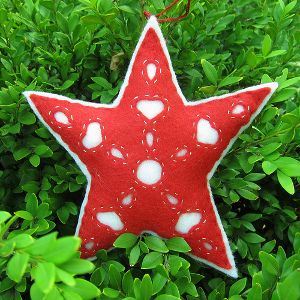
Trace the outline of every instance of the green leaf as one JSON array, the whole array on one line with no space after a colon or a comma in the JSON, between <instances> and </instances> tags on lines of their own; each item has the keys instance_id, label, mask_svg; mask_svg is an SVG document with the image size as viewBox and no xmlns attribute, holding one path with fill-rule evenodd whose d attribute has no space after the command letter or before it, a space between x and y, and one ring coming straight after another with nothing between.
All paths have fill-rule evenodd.
<instances>
[{"instance_id":1,"label":"green leaf","mask_svg":"<svg viewBox=\"0 0 300 300\"><path fill-rule=\"evenodd\" d=\"M56 239L57 233L54 232L54 233L49 234L42 237L36 240L35 241L28 249L26 249L28 253L29 253L32 255L39 256L44 254L48 252L52 245L56 243Z\"/></svg>"},{"instance_id":2,"label":"green leaf","mask_svg":"<svg viewBox=\"0 0 300 300\"><path fill-rule=\"evenodd\" d=\"M55 267L53 263L45 262L39 262L36 268L32 269L31 273L36 283L41 291L46 294L50 292L54 285L55 279Z\"/></svg>"},{"instance_id":3,"label":"green leaf","mask_svg":"<svg viewBox=\"0 0 300 300\"><path fill-rule=\"evenodd\" d=\"M58 265L64 263L74 256L80 244L80 239L77 237L64 237L59 239L55 242L49 247L47 252L43 255L44 259L50 262L52 262Z\"/></svg>"},{"instance_id":4,"label":"green leaf","mask_svg":"<svg viewBox=\"0 0 300 300\"><path fill-rule=\"evenodd\" d=\"M151 252L148 254L146 254L142 262L142 269L152 269L156 267L161 264L162 264L163 261L162 254L157 252Z\"/></svg>"},{"instance_id":5,"label":"green leaf","mask_svg":"<svg viewBox=\"0 0 300 300\"><path fill-rule=\"evenodd\" d=\"M166 245L164 241L160 238L155 236L146 236L144 239L145 242L148 248L155 251L165 253L167 253L169 250Z\"/></svg>"},{"instance_id":6,"label":"green leaf","mask_svg":"<svg viewBox=\"0 0 300 300\"><path fill-rule=\"evenodd\" d=\"M240 77L230 76L231 77L227 77L221 80L221 81L218 85L219 88L230 85L234 84L242 80L243 78L244 77Z\"/></svg>"},{"instance_id":7,"label":"green leaf","mask_svg":"<svg viewBox=\"0 0 300 300\"><path fill-rule=\"evenodd\" d=\"M160 292L163 288L169 279L164 276L163 276L159 273L155 273L153 277L153 294L156 294Z\"/></svg>"},{"instance_id":8,"label":"green leaf","mask_svg":"<svg viewBox=\"0 0 300 300\"><path fill-rule=\"evenodd\" d=\"M149 274L145 274L143 277L141 284L141 295L142 299L147 300L149 300L151 298L153 290L151 276L150 278Z\"/></svg>"},{"instance_id":9,"label":"green leaf","mask_svg":"<svg viewBox=\"0 0 300 300\"><path fill-rule=\"evenodd\" d=\"M76 278L75 281L76 282L75 286L69 287L66 286L64 289L69 292L72 292L78 294L84 300L88 300L96 298L100 295L100 291L96 286L89 282L83 279Z\"/></svg>"},{"instance_id":10,"label":"green leaf","mask_svg":"<svg viewBox=\"0 0 300 300\"><path fill-rule=\"evenodd\" d=\"M272 58L278 56L284 55L286 52L286 50L275 50L273 51L269 54L265 57L267 58Z\"/></svg>"},{"instance_id":11,"label":"green leaf","mask_svg":"<svg viewBox=\"0 0 300 300\"><path fill-rule=\"evenodd\" d=\"M277 261L272 255L262 251L259 254L260 261L262 262L262 270L263 272L267 272L272 275L277 275L279 271L279 266Z\"/></svg>"},{"instance_id":12,"label":"green leaf","mask_svg":"<svg viewBox=\"0 0 300 300\"><path fill-rule=\"evenodd\" d=\"M40 157L37 155L36 154L32 155L29 159L29 160L32 165L32 166L36 167L39 166L40 162Z\"/></svg>"},{"instance_id":13,"label":"green leaf","mask_svg":"<svg viewBox=\"0 0 300 300\"><path fill-rule=\"evenodd\" d=\"M300 284L296 284L300 282L300 274L299 269L297 269L290 273L288 277L283 280L283 282L279 282L278 285L278 291L279 299L282 300L288 300L286 299L293 300L298 300L300 297Z\"/></svg>"},{"instance_id":14,"label":"green leaf","mask_svg":"<svg viewBox=\"0 0 300 300\"><path fill-rule=\"evenodd\" d=\"M129 262L130 266L134 266L137 262L140 256L140 248L138 244L134 246L131 250L129 256Z\"/></svg>"},{"instance_id":15,"label":"green leaf","mask_svg":"<svg viewBox=\"0 0 300 300\"><path fill-rule=\"evenodd\" d=\"M130 248L135 245L136 242L138 237L135 235L131 233L124 233L117 238L114 243L114 246L118 248Z\"/></svg>"},{"instance_id":16,"label":"green leaf","mask_svg":"<svg viewBox=\"0 0 300 300\"><path fill-rule=\"evenodd\" d=\"M31 125L35 123L36 122L36 118L34 114L31 112L24 111L20 114L19 118L19 122L26 125Z\"/></svg>"},{"instance_id":17,"label":"green leaf","mask_svg":"<svg viewBox=\"0 0 300 300\"><path fill-rule=\"evenodd\" d=\"M81 22L88 25L97 25L101 24L101 20L99 16L95 15L89 15L81 17Z\"/></svg>"},{"instance_id":18,"label":"green leaf","mask_svg":"<svg viewBox=\"0 0 300 300\"><path fill-rule=\"evenodd\" d=\"M29 260L30 256L26 253L19 253L17 252L9 261L7 265L7 276L12 280L16 282L20 282L26 270Z\"/></svg>"},{"instance_id":19,"label":"green leaf","mask_svg":"<svg viewBox=\"0 0 300 300\"><path fill-rule=\"evenodd\" d=\"M15 243L15 248L17 249L21 249L29 246L33 244L34 242L34 240L31 235L23 233L20 233L11 238L10 239L11 242Z\"/></svg>"},{"instance_id":20,"label":"green leaf","mask_svg":"<svg viewBox=\"0 0 300 300\"><path fill-rule=\"evenodd\" d=\"M112 87L111 83L106 80L105 78L101 77L92 77L91 79L97 84L101 87L103 87L103 88L108 90L112 89Z\"/></svg>"},{"instance_id":21,"label":"green leaf","mask_svg":"<svg viewBox=\"0 0 300 300\"><path fill-rule=\"evenodd\" d=\"M33 283L30 289L30 296L31 300L40 300L45 298L45 294L40 290L39 286L35 283Z\"/></svg>"},{"instance_id":22,"label":"green leaf","mask_svg":"<svg viewBox=\"0 0 300 300\"><path fill-rule=\"evenodd\" d=\"M91 262L90 261L77 258L74 258L61 265L60 264L60 268L69 273L74 275L77 274L82 274L89 273L93 271L95 267L95 265Z\"/></svg>"},{"instance_id":23,"label":"green leaf","mask_svg":"<svg viewBox=\"0 0 300 300\"><path fill-rule=\"evenodd\" d=\"M11 217L11 214L5 211L0 211L0 224L2 224L6 221Z\"/></svg>"},{"instance_id":24,"label":"green leaf","mask_svg":"<svg viewBox=\"0 0 300 300\"><path fill-rule=\"evenodd\" d=\"M271 162L269 161L264 161L262 164L262 168L264 172L268 175L272 174L277 168L278 167Z\"/></svg>"},{"instance_id":25,"label":"green leaf","mask_svg":"<svg viewBox=\"0 0 300 300\"><path fill-rule=\"evenodd\" d=\"M234 295L238 295L245 289L247 281L247 278L242 278L244 279L241 279L235 282L230 288L229 293L229 297L233 296Z\"/></svg>"},{"instance_id":26,"label":"green leaf","mask_svg":"<svg viewBox=\"0 0 300 300\"><path fill-rule=\"evenodd\" d=\"M108 297L113 299L118 298L119 294L119 291L111 288L105 287L103 290L103 294Z\"/></svg>"},{"instance_id":27,"label":"green leaf","mask_svg":"<svg viewBox=\"0 0 300 300\"><path fill-rule=\"evenodd\" d=\"M16 212L15 211L15 215L25 220L31 221L33 218L32 214L30 212L21 210Z\"/></svg>"},{"instance_id":28,"label":"green leaf","mask_svg":"<svg viewBox=\"0 0 300 300\"><path fill-rule=\"evenodd\" d=\"M171 250L179 252L187 252L191 251L191 247L188 244L183 238L179 237L174 237L166 241L166 244L169 250Z\"/></svg>"},{"instance_id":29,"label":"green leaf","mask_svg":"<svg viewBox=\"0 0 300 300\"><path fill-rule=\"evenodd\" d=\"M243 234L241 237L243 240L249 243L260 243L265 241L265 239L259 235L255 233L245 233L247 234Z\"/></svg>"},{"instance_id":30,"label":"green leaf","mask_svg":"<svg viewBox=\"0 0 300 300\"><path fill-rule=\"evenodd\" d=\"M270 52L272 47L272 41L269 35L267 34L264 38L262 46L262 52L263 56L267 56Z\"/></svg>"},{"instance_id":31,"label":"green leaf","mask_svg":"<svg viewBox=\"0 0 300 300\"><path fill-rule=\"evenodd\" d=\"M277 170L277 177L280 184L283 188L283 189L287 191L288 193L293 195L295 192L295 190L293 182L291 178L279 170Z\"/></svg>"},{"instance_id":32,"label":"green leaf","mask_svg":"<svg viewBox=\"0 0 300 300\"><path fill-rule=\"evenodd\" d=\"M236 190L238 193L239 194L244 198L248 200L255 200L259 197L256 194L251 191L250 191L247 189L240 189Z\"/></svg>"},{"instance_id":33,"label":"green leaf","mask_svg":"<svg viewBox=\"0 0 300 300\"><path fill-rule=\"evenodd\" d=\"M75 280L72 275L65 271L57 267L55 269L56 273L56 277L61 281L67 285L70 286L75 286L76 283Z\"/></svg>"},{"instance_id":34,"label":"green leaf","mask_svg":"<svg viewBox=\"0 0 300 300\"><path fill-rule=\"evenodd\" d=\"M110 265L109 268L109 272L108 272L110 284L111 287L117 290L119 290L121 286L121 276L120 272L114 265Z\"/></svg>"},{"instance_id":35,"label":"green leaf","mask_svg":"<svg viewBox=\"0 0 300 300\"><path fill-rule=\"evenodd\" d=\"M258 283L254 283L252 287L248 292L247 296L247 300L262 300L262 289L260 284Z\"/></svg>"},{"instance_id":36,"label":"green leaf","mask_svg":"<svg viewBox=\"0 0 300 300\"><path fill-rule=\"evenodd\" d=\"M126 293L127 294L131 294L131 292L133 288L133 278L130 270L128 270L124 275L122 279L122 288Z\"/></svg>"},{"instance_id":37,"label":"green leaf","mask_svg":"<svg viewBox=\"0 0 300 300\"><path fill-rule=\"evenodd\" d=\"M300 81L300 75L299 77L295 77L287 80L283 82L280 86L280 90L290 86L292 86L296 84ZM280 51L286 51L284 50L277 50Z\"/></svg>"},{"instance_id":38,"label":"green leaf","mask_svg":"<svg viewBox=\"0 0 300 300\"><path fill-rule=\"evenodd\" d=\"M163 295L159 295L156 299L155 297L155 300L178 300L178 297L176 297L171 295L165 294L161 294Z\"/></svg>"},{"instance_id":39,"label":"green leaf","mask_svg":"<svg viewBox=\"0 0 300 300\"><path fill-rule=\"evenodd\" d=\"M24 158L30 154L32 152L28 149L26 148L22 148L20 149L19 149L13 152L13 156L16 161L18 161Z\"/></svg>"},{"instance_id":40,"label":"green leaf","mask_svg":"<svg viewBox=\"0 0 300 300\"><path fill-rule=\"evenodd\" d=\"M297 160L291 157L280 157L275 161L273 162L281 172L290 177L299 177L300 175L300 161Z\"/></svg>"},{"instance_id":41,"label":"green leaf","mask_svg":"<svg viewBox=\"0 0 300 300\"><path fill-rule=\"evenodd\" d=\"M132 9L131 8L131 7L127 5L122 5L118 6L118 8L119 9L125 12L133 14L136 12Z\"/></svg>"},{"instance_id":42,"label":"green leaf","mask_svg":"<svg viewBox=\"0 0 300 300\"><path fill-rule=\"evenodd\" d=\"M205 74L209 81L215 85L217 85L218 76L217 71L213 65L206 60L205 59L201 59L201 63Z\"/></svg>"}]
</instances>

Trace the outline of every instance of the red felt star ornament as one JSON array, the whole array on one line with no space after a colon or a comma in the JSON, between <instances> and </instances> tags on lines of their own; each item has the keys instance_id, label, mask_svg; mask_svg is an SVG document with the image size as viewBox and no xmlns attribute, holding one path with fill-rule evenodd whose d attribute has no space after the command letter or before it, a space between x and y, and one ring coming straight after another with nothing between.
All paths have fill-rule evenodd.
<instances>
[{"instance_id":1,"label":"red felt star ornament","mask_svg":"<svg viewBox=\"0 0 300 300\"><path fill-rule=\"evenodd\" d=\"M238 136L261 110L277 87L276 83L264 84L249 88L230 94L189 103L182 94L175 76L165 42L155 17L151 17L142 34L132 58L124 83L116 100L110 105L99 104L75 100L53 94L29 91L24 93L33 110L58 141L73 157L87 178L88 182L86 193L81 209L76 234L82 238L81 257L93 257L98 249L110 249L115 239L124 232L139 234L146 231L167 238L178 236L184 237L191 247L193 257L235 278L237 273L233 257L210 190L209 181L220 161Z\"/></svg>"}]
</instances>

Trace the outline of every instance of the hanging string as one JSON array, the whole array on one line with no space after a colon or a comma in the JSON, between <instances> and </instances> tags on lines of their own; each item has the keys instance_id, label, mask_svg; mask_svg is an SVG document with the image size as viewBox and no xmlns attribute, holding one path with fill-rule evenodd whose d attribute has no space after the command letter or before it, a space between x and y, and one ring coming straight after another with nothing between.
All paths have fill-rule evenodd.
<instances>
[{"instance_id":1,"label":"hanging string","mask_svg":"<svg viewBox=\"0 0 300 300\"><path fill-rule=\"evenodd\" d=\"M164 18L160 19L157 17L159 17L165 13L176 4L177 4L179 0L175 0L162 11L159 13L155 15L158 19L158 22L171 22L178 21L188 16L190 10L190 6L191 0L188 0L186 7L185 13L182 15L178 17L172 18ZM144 15L148 18L152 15L150 12L146 11L144 11Z\"/></svg>"}]
</instances>

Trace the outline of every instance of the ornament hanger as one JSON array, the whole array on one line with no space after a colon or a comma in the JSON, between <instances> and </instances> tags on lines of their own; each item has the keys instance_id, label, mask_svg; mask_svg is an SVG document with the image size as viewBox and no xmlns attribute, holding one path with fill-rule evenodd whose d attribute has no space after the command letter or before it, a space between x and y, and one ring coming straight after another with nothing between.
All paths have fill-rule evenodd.
<instances>
[{"instance_id":1,"label":"ornament hanger","mask_svg":"<svg viewBox=\"0 0 300 300\"><path fill-rule=\"evenodd\" d=\"M191 0L188 0L186 7L185 13L182 15L178 17L174 18L165 18L159 19L158 17L162 16L165 13L170 9L176 4L180 1L179 0L175 0L163 10L159 13L155 15L158 19L156 20L160 23L165 22L173 22L181 20L186 17L189 13L190 9L190 6ZM144 11L144 16L148 17L147 18L151 17L152 14L150 12L146 11Z\"/></svg>"}]
</instances>

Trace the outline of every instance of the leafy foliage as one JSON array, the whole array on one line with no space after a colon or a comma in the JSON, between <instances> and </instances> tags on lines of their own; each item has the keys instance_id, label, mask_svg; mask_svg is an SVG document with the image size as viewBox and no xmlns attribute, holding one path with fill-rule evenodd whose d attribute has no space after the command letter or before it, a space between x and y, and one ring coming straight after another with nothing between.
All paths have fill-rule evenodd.
<instances>
[{"instance_id":1,"label":"leafy foliage","mask_svg":"<svg viewBox=\"0 0 300 300\"><path fill-rule=\"evenodd\" d=\"M123 0L80 0L74 1L26 0L22 1L4 0L0 2L0 166L0 224L0 299L84 299L151 299L165 300L180 299L276 299L300 300L299 280L300 245L299 198L300 168L299 153L300 129L299 91L300 25L299 14L300 4L295 1L272 0L192 1L190 16L181 22L162 24L175 70L184 93L189 100L219 95L262 82L278 81L280 87L261 114L247 131L242 134L229 154L224 158L211 183L223 224L232 244L240 274L239 280L233 280L192 260L184 254L190 247L181 239L163 240L157 237L124 235L117 239L113 252L99 251L94 263L81 260L77 251L80 241L74 237L65 237L73 234L85 188L86 179L75 164L31 112L21 92L25 90L42 90L108 104L117 95L130 58L145 22L143 11L159 12L171 2L162 0L145 1ZM181 15L185 1L180 1L169 14L173 16Z\"/></svg>"}]
</instances>

